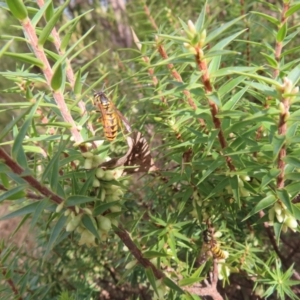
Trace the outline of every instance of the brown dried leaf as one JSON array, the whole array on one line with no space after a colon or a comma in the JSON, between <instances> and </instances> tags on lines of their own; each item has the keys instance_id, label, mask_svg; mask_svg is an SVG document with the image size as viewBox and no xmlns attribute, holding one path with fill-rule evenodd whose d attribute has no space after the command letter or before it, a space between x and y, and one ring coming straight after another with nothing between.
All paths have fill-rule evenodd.
<instances>
[{"instance_id":1,"label":"brown dried leaf","mask_svg":"<svg viewBox=\"0 0 300 300\"><path fill-rule=\"evenodd\" d=\"M127 138L127 143L129 147L128 151L124 156L119 158L115 158L109 161L102 164L101 167L114 168L122 166L127 167L124 170L123 174L130 174L142 172L156 171L158 169L155 165L150 152L149 146L146 140L140 132L134 132L129 136Z\"/></svg>"}]
</instances>

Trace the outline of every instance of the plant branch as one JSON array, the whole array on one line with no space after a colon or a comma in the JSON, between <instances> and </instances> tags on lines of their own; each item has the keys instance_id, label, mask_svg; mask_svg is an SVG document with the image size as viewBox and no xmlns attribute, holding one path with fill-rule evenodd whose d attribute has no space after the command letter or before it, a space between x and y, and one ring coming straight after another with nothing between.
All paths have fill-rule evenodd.
<instances>
[{"instance_id":1,"label":"plant branch","mask_svg":"<svg viewBox=\"0 0 300 300\"><path fill-rule=\"evenodd\" d=\"M40 183L37 179L30 175L25 175L24 169L17 163L1 148L0 149L0 160L3 160L6 165L16 174L17 174L33 187L33 188L41 193L41 194L50 199L54 202L58 204L62 203L65 200L51 191L46 187Z\"/></svg>"},{"instance_id":2,"label":"plant branch","mask_svg":"<svg viewBox=\"0 0 300 300\"><path fill-rule=\"evenodd\" d=\"M67 57L66 59L66 75L71 86L73 90L74 89L75 81L75 76L69 59ZM60 56L64 55L64 51L61 50L61 38L60 40L59 34L55 27L54 27L52 31L52 35L54 40L54 44L57 52ZM80 108L82 116L86 114L86 108L85 104L81 99L78 103L78 107ZM45 5L44 0L37 0L37 3L41 9ZM88 123L87 125L92 134L95 135L95 132L91 124Z\"/></svg>"},{"instance_id":3,"label":"plant branch","mask_svg":"<svg viewBox=\"0 0 300 300\"><path fill-rule=\"evenodd\" d=\"M277 62L277 67L273 72L273 78L277 78L279 74L280 70L279 66L280 62L280 59L282 51L283 45L282 41L277 41L276 39L275 50L275 59ZM281 23L279 26L279 28L283 28L281 27L284 26L287 20L286 13L288 10L290 6L290 4L289 3L285 3L285 1L283 1L283 7L281 17Z\"/></svg>"},{"instance_id":4,"label":"plant branch","mask_svg":"<svg viewBox=\"0 0 300 300\"><path fill-rule=\"evenodd\" d=\"M53 76L53 72L50 65L45 53L43 47L38 44L38 38L36 34L35 29L31 23L30 19L26 18L25 20L21 22L23 29L28 40L36 56L44 65L42 71L49 87L51 86L51 81ZM56 103L58 107L65 122L71 124L70 130L75 142L79 143L83 143L83 138L78 130L76 125L64 100L63 93L59 90L53 92L53 96Z\"/></svg>"},{"instance_id":5,"label":"plant branch","mask_svg":"<svg viewBox=\"0 0 300 300\"><path fill-rule=\"evenodd\" d=\"M206 61L203 57L203 52L198 45L194 47L196 53L195 54L196 62L199 69L202 73L202 83L203 83L206 94L209 94L213 92L213 87L210 81L209 73ZM218 108L216 104L216 103L209 99L208 100L212 117L215 128L218 130L218 138L222 149L226 148L227 144L221 125L220 119L217 116L218 112ZM227 165L231 171L235 171L235 167L233 164L231 157L227 156L225 158Z\"/></svg>"},{"instance_id":6,"label":"plant branch","mask_svg":"<svg viewBox=\"0 0 300 300\"><path fill-rule=\"evenodd\" d=\"M142 253L141 251L132 240L129 235L128 233L122 225L119 225L115 232L127 247L131 253L144 268L150 268L153 272L154 276L158 279L161 279L165 277L165 274L160 270L153 265L148 259L144 258Z\"/></svg>"},{"instance_id":7,"label":"plant branch","mask_svg":"<svg viewBox=\"0 0 300 300\"><path fill-rule=\"evenodd\" d=\"M170 71L171 74L176 81L183 83L182 77L181 76L177 71L172 63L168 63L167 66ZM190 93L186 88L185 90L184 88L183 93L186 97L190 106L194 110L198 109ZM157 42L157 45L158 51L163 59L166 60L168 59L168 55L163 45L162 44ZM203 119L202 118L198 118L198 120L202 128L205 129L205 123Z\"/></svg>"}]
</instances>

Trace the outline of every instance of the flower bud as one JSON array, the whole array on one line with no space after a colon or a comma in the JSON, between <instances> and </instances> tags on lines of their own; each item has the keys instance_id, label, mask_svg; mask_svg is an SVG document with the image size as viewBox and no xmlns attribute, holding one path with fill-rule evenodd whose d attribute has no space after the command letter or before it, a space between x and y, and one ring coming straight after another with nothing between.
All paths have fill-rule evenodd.
<instances>
[{"instance_id":1,"label":"flower bud","mask_svg":"<svg viewBox=\"0 0 300 300\"><path fill-rule=\"evenodd\" d=\"M105 172L105 173L103 177L103 180L108 181L110 181L114 179L114 176L113 171L108 170L106 171Z\"/></svg>"},{"instance_id":2,"label":"flower bud","mask_svg":"<svg viewBox=\"0 0 300 300\"><path fill-rule=\"evenodd\" d=\"M284 223L285 225L295 232L298 225L297 220L292 216L288 216Z\"/></svg>"},{"instance_id":3,"label":"flower bud","mask_svg":"<svg viewBox=\"0 0 300 300\"><path fill-rule=\"evenodd\" d=\"M93 160L89 158L87 158L88 159L85 159L83 168L88 170L91 169L92 169L93 165L92 164Z\"/></svg>"},{"instance_id":4,"label":"flower bud","mask_svg":"<svg viewBox=\"0 0 300 300\"><path fill-rule=\"evenodd\" d=\"M61 202L56 208L56 213L58 213L62 210L64 206L64 202Z\"/></svg>"},{"instance_id":5,"label":"flower bud","mask_svg":"<svg viewBox=\"0 0 300 300\"><path fill-rule=\"evenodd\" d=\"M196 34L196 29L194 23L190 20L188 20L188 27L190 32Z\"/></svg>"},{"instance_id":6,"label":"flower bud","mask_svg":"<svg viewBox=\"0 0 300 300\"><path fill-rule=\"evenodd\" d=\"M137 261L135 260L128 262L125 267L125 269L127 269L128 270L133 268L137 263Z\"/></svg>"},{"instance_id":7,"label":"flower bud","mask_svg":"<svg viewBox=\"0 0 300 300\"><path fill-rule=\"evenodd\" d=\"M111 223L110 219L104 216L101 216L101 215L97 217L99 224L99 229L104 230L102 231L108 232L111 228Z\"/></svg>"},{"instance_id":8,"label":"flower bud","mask_svg":"<svg viewBox=\"0 0 300 300\"><path fill-rule=\"evenodd\" d=\"M104 176L105 172L101 167L97 169L96 173L96 177L100 179L101 178Z\"/></svg>"},{"instance_id":9,"label":"flower bud","mask_svg":"<svg viewBox=\"0 0 300 300\"><path fill-rule=\"evenodd\" d=\"M100 187L100 181L96 178L94 178L92 186L95 187Z\"/></svg>"},{"instance_id":10,"label":"flower bud","mask_svg":"<svg viewBox=\"0 0 300 300\"><path fill-rule=\"evenodd\" d=\"M93 156L93 153L89 152L85 152L81 154L83 155L82 156L85 158L93 158L94 154Z\"/></svg>"}]
</instances>

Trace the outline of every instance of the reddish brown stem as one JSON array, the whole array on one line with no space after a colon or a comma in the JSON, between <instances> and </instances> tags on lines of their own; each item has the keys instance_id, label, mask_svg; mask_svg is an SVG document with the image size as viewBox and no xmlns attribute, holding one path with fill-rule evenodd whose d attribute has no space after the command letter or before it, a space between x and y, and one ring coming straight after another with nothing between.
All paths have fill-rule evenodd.
<instances>
[{"instance_id":1,"label":"reddish brown stem","mask_svg":"<svg viewBox=\"0 0 300 300\"><path fill-rule=\"evenodd\" d=\"M197 65L199 69L202 73L202 83L203 83L206 94L208 94L212 93L213 89L212 85L210 81L209 74L207 66L205 59L202 59L202 51L199 47L195 47L196 54L195 56ZM227 144L221 125L220 119L217 116L218 112L218 108L216 104L212 101L208 100L213 121L215 128L218 129L218 138L222 149L226 148ZM228 156L225 158L227 165L231 171L235 171L235 168L233 164L232 159Z\"/></svg>"},{"instance_id":2,"label":"reddish brown stem","mask_svg":"<svg viewBox=\"0 0 300 300\"><path fill-rule=\"evenodd\" d=\"M43 195L47 197L56 203L59 204L64 201L64 199L55 194L46 187L42 185L39 181L32 176L30 175L24 175L24 169L13 160L4 150L0 148L0 159L3 160L6 165L16 174L17 174L33 187L35 189L41 193Z\"/></svg>"},{"instance_id":3,"label":"reddish brown stem","mask_svg":"<svg viewBox=\"0 0 300 300\"><path fill-rule=\"evenodd\" d=\"M171 73L171 74L175 80L182 83L183 81L181 76L177 71L172 63L168 63L167 66ZM183 89L183 93L187 98L188 102L191 108L192 107L194 111L195 109L196 111L197 107L189 91L185 89L184 91ZM159 44L158 45L158 50L162 58L166 60L168 57L167 53L163 45ZM198 120L201 125L202 128L205 128L205 123L203 119L199 118Z\"/></svg>"},{"instance_id":4,"label":"reddish brown stem","mask_svg":"<svg viewBox=\"0 0 300 300\"><path fill-rule=\"evenodd\" d=\"M130 237L128 233L123 227L122 225L119 225L117 230L115 232L127 247L131 253L144 268L150 268L153 272L154 276L158 279L161 279L165 277L165 274L160 270L153 265L149 260L144 258L142 253L141 251L135 244Z\"/></svg>"}]
</instances>

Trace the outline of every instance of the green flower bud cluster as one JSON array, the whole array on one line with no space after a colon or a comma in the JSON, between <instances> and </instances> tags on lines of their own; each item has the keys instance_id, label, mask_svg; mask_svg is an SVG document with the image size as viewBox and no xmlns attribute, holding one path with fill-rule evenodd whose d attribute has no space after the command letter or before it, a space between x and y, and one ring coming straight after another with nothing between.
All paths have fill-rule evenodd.
<instances>
[{"instance_id":1,"label":"green flower bud cluster","mask_svg":"<svg viewBox=\"0 0 300 300\"><path fill-rule=\"evenodd\" d=\"M249 181L250 181L250 177L248 176L238 176L238 184L239 192L242 197L246 197L250 196L250 192L244 187L244 182ZM229 184L225 189L227 190L228 194L232 195L233 193L232 188Z\"/></svg>"},{"instance_id":2,"label":"green flower bud cluster","mask_svg":"<svg viewBox=\"0 0 300 300\"><path fill-rule=\"evenodd\" d=\"M295 232L297 228L298 224L296 218L293 216L291 214L287 209L287 208L282 202L278 201L274 204L274 205L269 211L268 213L269 217L269 225L271 226L274 224L275 216L278 222L283 224L282 229L283 232L287 232L288 228Z\"/></svg>"},{"instance_id":3,"label":"green flower bud cluster","mask_svg":"<svg viewBox=\"0 0 300 300\"><path fill-rule=\"evenodd\" d=\"M290 103L295 99L296 95L299 91L299 87L293 87L293 83L288 77L284 77L283 80L283 84L279 86L276 87L277 91L282 95L283 99L289 103ZM280 109L282 109L281 106Z\"/></svg>"},{"instance_id":4,"label":"green flower bud cluster","mask_svg":"<svg viewBox=\"0 0 300 300\"><path fill-rule=\"evenodd\" d=\"M188 43L184 43L184 47L188 49L191 53L196 54L196 52L197 52L195 48L198 48L198 51L200 51L200 56L203 56L203 52L201 49L204 47L206 39L206 30L204 29L201 31L197 31L197 30L194 24L191 20L189 20L187 25L188 25L185 31L190 41Z\"/></svg>"}]
</instances>

